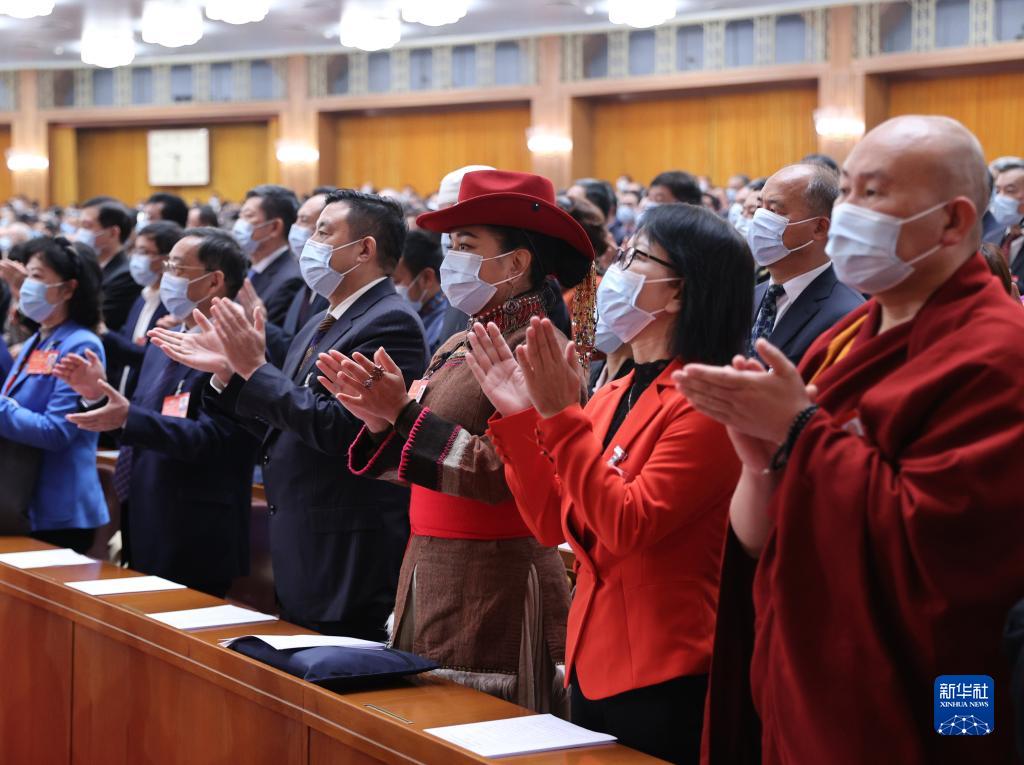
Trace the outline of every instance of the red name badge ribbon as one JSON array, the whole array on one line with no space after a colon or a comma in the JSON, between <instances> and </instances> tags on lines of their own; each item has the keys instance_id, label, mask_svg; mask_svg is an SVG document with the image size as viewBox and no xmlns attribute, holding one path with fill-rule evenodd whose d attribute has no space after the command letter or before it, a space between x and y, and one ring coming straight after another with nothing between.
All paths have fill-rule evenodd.
<instances>
[{"instance_id":1,"label":"red name badge ribbon","mask_svg":"<svg viewBox=\"0 0 1024 765\"><path fill-rule=\"evenodd\" d=\"M184 381L180 381L176 394L164 397L161 414L164 416L178 418L187 418L190 396L190 392L181 393Z\"/></svg>"},{"instance_id":2,"label":"red name badge ribbon","mask_svg":"<svg viewBox=\"0 0 1024 765\"><path fill-rule=\"evenodd\" d=\"M58 361L59 357L59 351L55 350L33 350L30 355L27 363L26 370L26 374L45 375L51 375Z\"/></svg>"}]
</instances>

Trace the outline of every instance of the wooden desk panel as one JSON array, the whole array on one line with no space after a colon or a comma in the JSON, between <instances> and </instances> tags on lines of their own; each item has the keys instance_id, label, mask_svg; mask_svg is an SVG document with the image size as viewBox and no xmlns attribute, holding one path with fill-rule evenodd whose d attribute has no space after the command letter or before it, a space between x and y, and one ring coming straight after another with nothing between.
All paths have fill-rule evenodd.
<instances>
[{"instance_id":1,"label":"wooden desk panel","mask_svg":"<svg viewBox=\"0 0 1024 765\"><path fill-rule=\"evenodd\" d=\"M219 639L255 632L294 634L308 631L283 622L218 628L186 633L145 617L145 613L220 604L224 601L190 590L94 597L65 586L64 581L132 575L106 563L22 571L0 564L0 649L6 657L22 657L0 687L0 763L99 763L255 763L368 765L375 763L477 763L486 761L422 732L424 728L528 714L527 710L428 674L379 688L341 694L324 690L217 645ZM514 758L517 765L637 765L660 761L616 745ZM0 553L47 548L46 544L23 538L0 538Z\"/></svg>"},{"instance_id":2,"label":"wooden desk panel","mask_svg":"<svg viewBox=\"0 0 1024 765\"><path fill-rule=\"evenodd\" d=\"M0 654L3 658L3 669L0 675L0 694L5 699L0 714L0 763L67 763L69 759L71 736L69 699L71 695L72 657L72 622L21 600L0 595ZM10 625L19 625L19 629L11 629Z\"/></svg>"}]
</instances>

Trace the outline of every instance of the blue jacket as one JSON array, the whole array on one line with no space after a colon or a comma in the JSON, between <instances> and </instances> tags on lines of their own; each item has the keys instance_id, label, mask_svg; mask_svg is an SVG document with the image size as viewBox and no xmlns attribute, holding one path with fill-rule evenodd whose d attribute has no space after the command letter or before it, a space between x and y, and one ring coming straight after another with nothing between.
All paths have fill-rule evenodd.
<instances>
[{"instance_id":1,"label":"blue jacket","mask_svg":"<svg viewBox=\"0 0 1024 765\"><path fill-rule=\"evenodd\" d=\"M248 572L249 523L253 468L257 443L251 435L224 415L208 412L199 406L202 388L207 385L210 376L175 363L154 346L147 346L136 389L121 436L121 446L132 448L131 477L125 540L130 566L142 572L159 575L200 590L216 593L225 592L234 577ZM191 394L186 418L161 415L164 398L180 392Z\"/></svg>"},{"instance_id":2,"label":"blue jacket","mask_svg":"<svg viewBox=\"0 0 1024 765\"><path fill-rule=\"evenodd\" d=\"M112 386L119 389L125 369L129 370L123 394L130 399L134 392L139 373L148 344L138 345L131 341L135 326L145 306L145 297L140 294L134 302L125 322L119 330L109 330L102 338L106 355L106 368L108 380ZM161 301L149 321L147 331L154 328L158 320L168 313Z\"/></svg>"},{"instance_id":3,"label":"blue jacket","mask_svg":"<svg viewBox=\"0 0 1024 765\"><path fill-rule=\"evenodd\" d=\"M26 374L25 369L29 350L58 350L61 356L72 352L83 355L86 348L90 348L103 360L104 354L102 343L94 333L70 320L55 328L49 337L40 341L38 333L26 342L0 392L0 437L43 450L40 470L29 514L32 531L77 528L96 528L109 522L107 506L99 483L96 461L98 434L80 430L65 419L65 415L79 410L79 397L70 387L52 375Z\"/></svg>"}]
</instances>

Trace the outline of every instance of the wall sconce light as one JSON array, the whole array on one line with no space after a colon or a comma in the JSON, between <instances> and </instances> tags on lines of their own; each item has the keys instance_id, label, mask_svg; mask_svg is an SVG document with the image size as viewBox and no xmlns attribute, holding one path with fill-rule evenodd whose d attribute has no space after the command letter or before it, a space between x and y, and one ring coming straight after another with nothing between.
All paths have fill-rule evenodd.
<instances>
[{"instance_id":1,"label":"wall sconce light","mask_svg":"<svg viewBox=\"0 0 1024 765\"><path fill-rule=\"evenodd\" d=\"M320 154L317 148L309 145L287 142L281 142L277 144L276 153L276 157L278 161L284 164L313 164L319 161Z\"/></svg>"},{"instance_id":2,"label":"wall sconce light","mask_svg":"<svg viewBox=\"0 0 1024 765\"><path fill-rule=\"evenodd\" d=\"M815 131L823 138L834 140L856 140L863 136L865 129L865 121L851 110L828 107L815 110L814 115Z\"/></svg>"},{"instance_id":3,"label":"wall sconce light","mask_svg":"<svg viewBox=\"0 0 1024 765\"><path fill-rule=\"evenodd\" d=\"M572 138L568 136L543 132L531 127L527 132L527 146L530 152L536 154L549 155L566 154L571 153L573 146Z\"/></svg>"},{"instance_id":4,"label":"wall sconce light","mask_svg":"<svg viewBox=\"0 0 1024 765\"><path fill-rule=\"evenodd\" d=\"M49 166L49 161L47 156L9 150L6 151L6 164L8 169L13 172L38 171L46 170Z\"/></svg>"}]
</instances>

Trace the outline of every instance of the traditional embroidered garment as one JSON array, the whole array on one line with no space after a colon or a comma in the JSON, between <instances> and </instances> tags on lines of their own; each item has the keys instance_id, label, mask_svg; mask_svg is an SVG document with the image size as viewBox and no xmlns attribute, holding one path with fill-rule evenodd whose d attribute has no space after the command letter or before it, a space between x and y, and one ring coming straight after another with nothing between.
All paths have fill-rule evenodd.
<instances>
[{"instance_id":1,"label":"traditional embroidered garment","mask_svg":"<svg viewBox=\"0 0 1024 765\"><path fill-rule=\"evenodd\" d=\"M973 256L932 296L913 320L877 335L882 310L874 300L857 309L810 348L800 368L805 380L814 376L821 408L799 437L769 509L776 523L757 565L753 596L756 624L750 677L754 702L762 724L762 762L856 764L881 760L905 765L1011 762L1013 746L1009 668L999 642L1010 607L1024 595L1024 521L1018 487L1024 468L1024 391L1022 387L1024 312L1006 296L979 256ZM729 688L729 633L739 622L722 619L729 598L742 599L742 589L727 582L740 547L732 543L727 551L711 680L710 763L749 762L748 756L728 751L744 735L728 712L742 713L735 688ZM943 674L987 674L995 679L995 733L958 742L937 734L933 713L934 682Z\"/></svg>"},{"instance_id":2,"label":"traditional embroidered garment","mask_svg":"<svg viewBox=\"0 0 1024 765\"><path fill-rule=\"evenodd\" d=\"M411 539L403 562L395 608L395 645L438 661L452 679L540 711L564 712L564 694L556 666L563 663L569 595L565 570L556 549L540 546L523 522L505 480L503 464L485 433L488 419L495 412L465 362L465 334L461 332L444 343L434 357L425 376L427 384L420 403L410 404L383 438L375 438L364 428L350 447L350 468L357 474L412 484L410 511ZM509 301L476 321L495 321L512 349L524 342L530 316L545 315L539 294L533 293Z\"/></svg>"}]
</instances>

